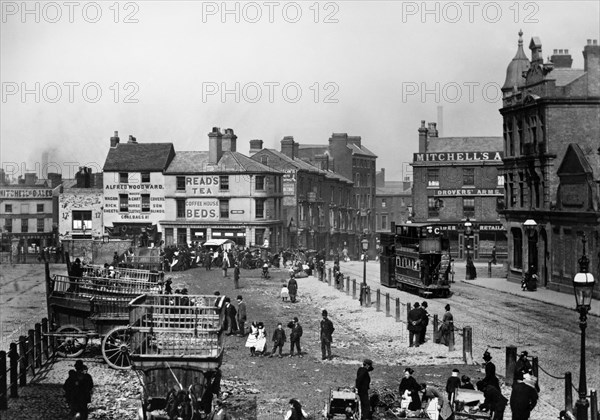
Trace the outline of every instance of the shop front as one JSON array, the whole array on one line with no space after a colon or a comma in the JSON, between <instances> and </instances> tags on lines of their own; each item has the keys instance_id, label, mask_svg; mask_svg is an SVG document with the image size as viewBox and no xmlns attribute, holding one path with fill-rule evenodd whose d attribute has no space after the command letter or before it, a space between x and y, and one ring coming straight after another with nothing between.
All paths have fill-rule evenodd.
<instances>
[{"instance_id":1,"label":"shop front","mask_svg":"<svg viewBox=\"0 0 600 420\"><path fill-rule=\"evenodd\" d=\"M498 223L488 223L484 222L480 223L473 221L472 235L465 235L464 220L457 223L439 223L441 230L445 232L450 242L450 250L453 258L466 259L468 245L470 255L476 260L490 260L492 257L492 252L495 246L497 259L505 259L507 255L508 243L507 234L502 224Z\"/></svg>"}]
</instances>

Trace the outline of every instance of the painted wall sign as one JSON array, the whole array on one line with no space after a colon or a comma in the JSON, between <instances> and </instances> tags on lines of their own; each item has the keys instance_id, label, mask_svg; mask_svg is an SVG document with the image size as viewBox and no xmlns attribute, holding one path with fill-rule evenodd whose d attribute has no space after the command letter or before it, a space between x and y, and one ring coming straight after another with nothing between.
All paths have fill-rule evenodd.
<instances>
[{"instance_id":1,"label":"painted wall sign","mask_svg":"<svg viewBox=\"0 0 600 420\"><path fill-rule=\"evenodd\" d=\"M24 198L28 199L51 198L52 196L52 189L22 189L2 188L0 191L0 198L6 198L4 199L15 198Z\"/></svg>"},{"instance_id":2,"label":"painted wall sign","mask_svg":"<svg viewBox=\"0 0 600 420\"><path fill-rule=\"evenodd\" d=\"M244 210L231 210L230 213L233 214L244 214Z\"/></svg>"},{"instance_id":3,"label":"painted wall sign","mask_svg":"<svg viewBox=\"0 0 600 420\"><path fill-rule=\"evenodd\" d=\"M186 176L185 181L185 186L187 194L199 196L210 196L219 190L219 176L214 176Z\"/></svg>"},{"instance_id":4,"label":"painted wall sign","mask_svg":"<svg viewBox=\"0 0 600 420\"><path fill-rule=\"evenodd\" d=\"M219 220L219 199L186 199L186 205L185 209L186 213L186 219L201 220Z\"/></svg>"},{"instance_id":5,"label":"painted wall sign","mask_svg":"<svg viewBox=\"0 0 600 420\"><path fill-rule=\"evenodd\" d=\"M430 153L417 153L413 154L413 162L432 162L461 161L493 161L502 162L503 152L493 151L485 151L483 152L452 152Z\"/></svg>"},{"instance_id":6,"label":"painted wall sign","mask_svg":"<svg viewBox=\"0 0 600 420\"><path fill-rule=\"evenodd\" d=\"M434 196L502 196L505 194L499 189L482 189L470 188L466 189L465 188L461 189L439 189L434 191Z\"/></svg>"}]
</instances>

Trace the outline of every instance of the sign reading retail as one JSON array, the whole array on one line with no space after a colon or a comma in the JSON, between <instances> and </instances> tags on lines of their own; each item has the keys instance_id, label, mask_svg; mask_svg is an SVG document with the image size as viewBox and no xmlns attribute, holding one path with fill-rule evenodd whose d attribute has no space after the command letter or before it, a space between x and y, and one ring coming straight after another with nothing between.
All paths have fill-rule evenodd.
<instances>
[{"instance_id":1,"label":"sign reading retail","mask_svg":"<svg viewBox=\"0 0 600 420\"><path fill-rule=\"evenodd\" d=\"M434 191L434 196L503 196L503 192L499 189L488 189L466 188L460 189L438 189Z\"/></svg>"},{"instance_id":2,"label":"sign reading retail","mask_svg":"<svg viewBox=\"0 0 600 420\"><path fill-rule=\"evenodd\" d=\"M201 196L209 196L214 194L219 188L219 176L209 175L211 176L205 175L207 176L186 176L185 180L186 188L186 192L189 194Z\"/></svg>"},{"instance_id":3,"label":"sign reading retail","mask_svg":"<svg viewBox=\"0 0 600 420\"><path fill-rule=\"evenodd\" d=\"M6 189L2 188L0 191L0 198L6 198L4 199L15 198L24 198L28 199L33 198L52 198L52 189L33 189L35 188L27 189Z\"/></svg>"},{"instance_id":4,"label":"sign reading retail","mask_svg":"<svg viewBox=\"0 0 600 420\"><path fill-rule=\"evenodd\" d=\"M452 152L430 153L417 153L413 154L413 162L438 162L455 161L459 162L466 161L492 161L501 162L503 157L503 153L496 151L486 151L482 152Z\"/></svg>"},{"instance_id":5,"label":"sign reading retail","mask_svg":"<svg viewBox=\"0 0 600 420\"><path fill-rule=\"evenodd\" d=\"M219 220L219 199L187 199L186 202L186 219L205 220Z\"/></svg>"}]
</instances>

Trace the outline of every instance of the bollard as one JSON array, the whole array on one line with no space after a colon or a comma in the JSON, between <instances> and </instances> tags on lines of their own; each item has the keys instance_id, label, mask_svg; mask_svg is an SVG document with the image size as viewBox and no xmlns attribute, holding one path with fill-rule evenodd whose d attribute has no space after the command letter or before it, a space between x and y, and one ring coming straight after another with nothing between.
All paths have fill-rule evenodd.
<instances>
[{"instance_id":1,"label":"bollard","mask_svg":"<svg viewBox=\"0 0 600 420\"><path fill-rule=\"evenodd\" d=\"M468 326L463 328L463 357L465 364L473 364L472 338L472 327Z\"/></svg>"},{"instance_id":2,"label":"bollard","mask_svg":"<svg viewBox=\"0 0 600 420\"><path fill-rule=\"evenodd\" d=\"M371 307L371 293L370 286L367 285L366 288L366 303L367 307Z\"/></svg>"},{"instance_id":3,"label":"bollard","mask_svg":"<svg viewBox=\"0 0 600 420\"><path fill-rule=\"evenodd\" d=\"M437 314L434 314L433 319L433 337L434 343L439 343L439 319Z\"/></svg>"},{"instance_id":4,"label":"bollard","mask_svg":"<svg viewBox=\"0 0 600 420\"><path fill-rule=\"evenodd\" d=\"M26 358L27 350L27 340L25 336L19 336L19 352L21 356L19 359L19 385L24 387L27 383L27 356Z\"/></svg>"},{"instance_id":5,"label":"bollard","mask_svg":"<svg viewBox=\"0 0 600 420\"><path fill-rule=\"evenodd\" d=\"M400 309L401 305L400 300L399 298L396 298L396 314L395 319L396 317L396 322L400 322L401 320Z\"/></svg>"},{"instance_id":6,"label":"bollard","mask_svg":"<svg viewBox=\"0 0 600 420\"><path fill-rule=\"evenodd\" d=\"M3 410L7 409L7 379L6 375L7 371L7 359L6 361L7 356L5 351L0 351L0 410Z\"/></svg>"},{"instance_id":7,"label":"bollard","mask_svg":"<svg viewBox=\"0 0 600 420\"><path fill-rule=\"evenodd\" d=\"M492 276L492 263L490 260L488 263L488 277L491 278Z\"/></svg>"},{"instance_id":8,"label":"bollard","mask_svg":"<svg viewBox=\"0 0 600 420\"><path fill-rule=\"evenodd\" d=\"M356 297L356 279L352 279L352 298L355 299Z\"/></svg>"},{"instance_id":9,"label":"bollard","mask_svg":"<svg viewBox=\"0 0 600 420\"><path fill-rule=\"evenodd\" d=\"M390 316L390 297L389 293L386 293L386 317Z\"/></svg>"},{"instance_id":10,"label":"bollard","mask_svg":"<svg viewBox=\"0 0 600 420\"><path fill-rule=\"evenodd\" d=\"M408 314L412 308L410 303L408 303L406 304L407 318L407 326L408 324Z\"/></svg>"},{"instance_id":11,"label":"bollard","mask_svg":"<svg viewBox=\"0 0 600 420\"><path fill-rule=\"evenodd\" d=\"M455 350L455 330L453 326L450 330L449 337L449 341L448 348L449 352L451 352Z\"/></svg>"},{"instance_id":12,"label":"bollard","mask_svg":"<svg viewBox=\"0 0 600 420\"><path fill-rule=\"evenodd\" d=\"M330 266L328 269L328 282L329 286L331 286L332 276L332 269Z\"/></svg>"},{"instance_id":13,"label":"bollard","mask_svg":"<svg viewBox=\"0 0 600 420\"><path fill-rule=\"evenodd\" d=\"M566 372L565 375L565 411L570 412L574 411L573 410L573 406L572 387L572 376L571 372Z\"/></svg>"},{"instance_id":14,"label":"bollard","mask_svg":"<svg viewBox=\"0 0 600 420\"><path fill-rule=\"evenodd\" d=\"M36 322L35 327L35 340L34 344L35 350L35 364L36 368L40 368L42 364L42 345L41 324Z\"/></svg>"},{"instance_id":15,"label":"bollard","mask_svg":"<svg viewBox=\"0 0 600 420\"><path fill-rule=\"evenodd\" d=\"M350 293L350 276L346 276L346 294L349 295Z\"/></svg>"},{"instance_id":16,"label":"bollard","mask_svg":"<svg viewBox=\"0 0 600 420\"><path fill-rule=\"evenodd\" d=\"M591 416L590 420L599 420L598 417L598 403L597 392L595 389L591 389L590 392L590 398Z\"/></svg>"},{"instance_id":17,"label":"bollard","mask_svg":"<svg viewBox=\"0 0 600 420\"><path fill-rule=\"evenodd\" d=\"M540 384L539 377L539 360L537 356L533 356L535 357L532 357L532 372L534 376L538 379L537 383Z\"/></svg>"},{"instance_id":18,"label":"bollard","mask_svg":"<svg viewBox=\"0 0 600 420\"><path fill-rule=\"evenodd\" d=\"M381 294L380 289L377 289L376 294L376 310L377 312L381 311Z\"/></svg>"},{"instance_id":19,"label":"bollard","mask_svg":"<svg viewBox=\"0 0 600 420\"><path fill-rule=\"evenodd\" d=\"M35 331L32 329L28 330L27 345L27 353L25 357L27 360L27 367L31 369L33 375L35 375L35 357L34 344L35 340L34 339Z\"/></svg>"},{"instance_id":20,"label":"bollard","mask_svg":"<svg viewBox=\"0 0 600 420\"><path fill-rule=\"evenodd\" d=\"M18 377L17 373L18 373L17 369L19 357L17 350L17 344L13 342L10 345L9 351L10 365L10 398L18 398Z\"/></svg>"},{"instance_id":21,"label":"bollard","mask_svg":"<svg viewBox=\"0 0 600 420\"><path fill-rule=\"evenodd\" d=\"M42 322L42 349L46 362L49 358L49 338L47 334L49 333L48 324L48 319L43 317Z\"/></svg>"},{"instance_id":22,"label":"bollard","mask_svg":"<svg viewBox=\"0 0 600 420\"><path fill-rule=\"evenodd\" d=\"M505 384L508 385L514 386L515 382L517 351L517 346L511 345L506 347L506 363Z\"/></svg>"}]
</instances>

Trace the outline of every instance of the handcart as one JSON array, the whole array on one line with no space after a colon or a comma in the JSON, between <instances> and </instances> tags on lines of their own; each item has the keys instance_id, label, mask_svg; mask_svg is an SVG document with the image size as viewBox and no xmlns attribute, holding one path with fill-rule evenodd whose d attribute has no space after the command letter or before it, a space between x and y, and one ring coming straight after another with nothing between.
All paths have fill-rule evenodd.
<instances>
[{"instance_id":1,"label":"handcart","mask_svg":"<svg viewBox=\"0 0 600 420\"><path fill-rule=\"evenodd\" d=\"M339 387L336 389L330 389L329 399L326 403L323 413L325 419L332 419L338 417L357 420L362 418L360 400L354 388L349 388Z\"/></svg>"},{"instance_id":2,"label":"handcart","mask_svg":"<svg viewBox=\"0 0 600 420\"><path fill-rule=\"evenodd\" d=\"M490 412L486 412L479 410L479 404L483 403L485 398L482 391L480 391L460 388L455 391L456 392L454 400L454 415L456 420L471 419L480 419L489 420L493 417Z\"/></svg>"}]
</instances>

